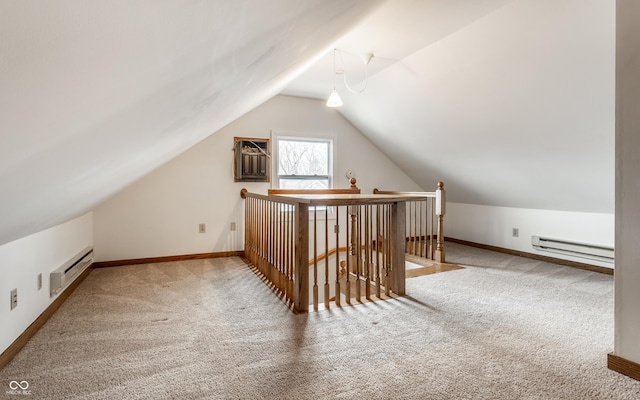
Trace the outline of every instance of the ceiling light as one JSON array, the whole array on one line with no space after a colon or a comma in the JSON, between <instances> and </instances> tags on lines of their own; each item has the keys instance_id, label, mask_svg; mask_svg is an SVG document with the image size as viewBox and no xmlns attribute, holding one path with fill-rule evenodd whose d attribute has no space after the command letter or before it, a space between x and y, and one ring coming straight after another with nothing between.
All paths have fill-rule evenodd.
<instances>
[{"instance_id":1,"label":"ceiling light","mask_svg":"<svg viewBox=\"0 0 640 400\"><path fill-rule=\"evenodd\" d=\"M364 86L359 90L355 90L350 87L347 80L345 64L341 52L339 54L342 65L342 69L336 69L336 53L338 50L334 48L333 55L333 88L326 104L327 107L339 107L343 105L343 103L339 95L336 90L335 80L337 74L342 74L345 87L352 93L362 93L366 89L368 82L368 65L374 56L372 53L366 53L361 56L361 59L365 65L365 79Z\"/></svg>"},{"instance_id":2,"label":"ceiling light","mask_svg":"<svg viewBox=\"0 0 640 400\"><path fill-rule=\"evenodd\" d=\"M336 90L335 86L331 93L326 104L327 107L333 107L331 108L339 107L343 105L343 103Z\"/></svg>"}]
</instances>

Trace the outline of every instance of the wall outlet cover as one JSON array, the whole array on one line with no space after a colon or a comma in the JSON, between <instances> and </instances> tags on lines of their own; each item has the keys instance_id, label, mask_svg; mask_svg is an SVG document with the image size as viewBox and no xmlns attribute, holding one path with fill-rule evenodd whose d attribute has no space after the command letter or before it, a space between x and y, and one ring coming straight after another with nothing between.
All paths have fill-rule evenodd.
<instances>
[{"instance_id":1,"label":"wall outlet cover","mask_svg":"<svg viewBox=\"0 0 640 400\"><path fill-rule=\"evenodd\" d=\"M11 291L11 310L12 310L17 307L17 288Z\"/></svg>"}]
</instances>

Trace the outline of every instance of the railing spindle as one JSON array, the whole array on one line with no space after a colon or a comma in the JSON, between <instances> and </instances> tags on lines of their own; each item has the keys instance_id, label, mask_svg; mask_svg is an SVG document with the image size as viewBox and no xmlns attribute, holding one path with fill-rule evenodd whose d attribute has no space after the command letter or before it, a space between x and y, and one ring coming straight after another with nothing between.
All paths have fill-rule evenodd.
<instances>
[{"instance_id":1,"label":"railing spindle","mask_svg":"<svg viewBox=\"0 0 640 400\"><path fill-rule=\"evenodd\" d=\"M339 211L340 207L336 206L336 223L335 227L336 245L336 254L335 267L336 271L335 292L335 300L336 306L341 307L341 299L340 276L340 268L339 263L340 265L339 236L339 232L340 228L339 221Z\"/></svg>"},{"instance_id":2,"label":"railing spindle","mask_svg":"<svg viewBox=\"0 0 640 400\"><path fill-rule=\"evenodd\" d=\"M378 286L379 276L380 256L381 248L382 250L380 239L380 229L381 225L380 216L380 205L376 203L374 211L374 229L372 233L374 240L375 244L373 250L375 254L374 260L372 260L373 265L372 278L374 282L375 286ZM376 294L379 298L379 287L376 290Z\"/></svg>"},{"instance_id":3,"label":"railing spindle","mask_svg":"<svg viewBox=\"0 0 640 400\"><path fill-rule=\"evenodd\" d=\"M390 272L391 266L391 251L390 246L391 244L389 239L391 235L390 226L390 205L385 205L385 262L385 295L389 296L391 288L391 276Z\"/></svg>"},{"instance_id":4,"label":"railing spindle","mask_svg":"<svg viewBox=\"0 0 640 400\"><path fill-rule=\"evenodd\" d=\"M284 233L284 255L283 253L284 261L283 268L285 280L283 283L283 292L289 299L292 295L289 289L290 271L290 260L289 256L290 236L288 219L289 215L289 205L284 203L283 208L282 221Z\"/></svg>"},{"instance_id":5,"label":"railing spindle","mask_svg":"<svg viewBox=\"0 0 640 400\"><path fill-rule=\"evenodd\" d=\"M284 203L279 203L279 223L281 234L280 264L279 268L281 277L280 284L280 289L282 293L286 293L286 289L288 280L287 275L287 261L286 254L287 238L286 215L287 211L286 209L287 205Z\"/></svg>"},{"instance_id":6,"label":"railing spindle","mask_svg":"<svg viewBox=\"0 0 640 400\"><path fill-rule=\"evenodd\" d=\"M346 209L345 221L346 231L346 246L347 250L346 255L346 278L345 295L346 299L345 300L348 305L351 305L351 294L350 271L350 265L351 251L352 247L350 241L350 216L351 213L350 208L353 206L347 206Z\"/></svg>"},{"instance_id":7,"label":"railing spindle","mask_svg":"<svg viewBox=\"0 0 640 400\"><path fill-rule=\"evenodd\" d=\"M324 301L325 309L330 309L330 295L329 272L329 252L328 227L329 213L329 209L327 206L325 209L325 239L324 243L325 255L325 273L324 296ZM337 250L336 252L336 259L337 257Z\"/></svg>"},{"instance_id":8,"label":"railing spindle","mask_svg":"<svg viewBox=\"0 0 640 400\"><path fill-rule=\"evenodd\" d=\"M295 247L296 240L295 231L295 211L297 208L296 206L290 205L290 211L288 216L289 222L289 233L290 237L289 246L289 263L290 275L288 285L289 293L291 293L291 298L293 299L295 295L294 293L295 287Z\"/></svg>"},{"instance_id":9,"label":"railing spindle","mask_svg":"<svg viewBox=\"0 0 640 400\"><path fill-rule=\"evenodd\" d=\"M367 300L371 300L371 281L370 277L371 253L371 224L370 205L365 205L365 232L364 236L365 246L364 272L365 278L365 297Z\"/></svg>"},{"instance_id":10,"label":"railing spindle","mask_svg":"<svg viewBox=\"0 0 640 400\"><path fill-rule=\"evenodd\" d=\"M414 232L415 223L414 202L408 202L409 214L409 228L410 244L405 252L409 252L411 254L415 254L415 230ZM406 239L403 243L406 245Z\"/></svg>"},{"instance_id":11,"label":"railing spindle","mask_svg":"<svg viewBox=\"0 0 640 400\"><path fill-rule=\"evenodd\" d=\"M355 298L357 302L361 302L361 280L360 278L362 270L362 266L361 235L361 206L354 206L354 215L351 216L354 229L353 235L354 239L353 243L354 261L355 285Z\"/></svg>"},{"instance_id":12,"label":"railing spindle","mask_svg":"<svg viewBox=\"0 0 640 400\"><path fill-rule=\"evenodd\" d=\"M263 265L263 257L262 244L263 238L261 234L263 225L262 206L265 200L259 200L257 208L258 214L258 239L257 243L258 261L257 265L260 272L264 274Z\"/></svg>"},{"instance_id":13,"label":"railing spindle","mask_svg":"<svg viewBox=\"0 0 640 400\"><path fill-rule=\"evenodd\" d=\"M318 261L317 246L317 207L314 207L313 214L314 218L313 223L313 273L314 271L313 278L314 283L313 288L313 303L314 311L318 311L318 305L319 301L318 296L318 266L317 259Z\"/></svg>"},{"instance_id":14,"label":"railing spindle","mask_svg":"<svg viewBox=\"0 0 640 400\"><path fill-rule=\"evenodd\" d=\"M274 215L273 217L274 210L274 206L273 202L267 202L268 220L268 225L269 237L267 241L268 243L268 259L269 281L274 282L276 278L274 259L274 245L273 241L275 236L274 233Z\"/></svg>"},{"instance_id":15,"label":"railing spindle","mask_svg":"<svg viewBox=\"0 0 640 400\"><path fill-rule=\"evenodd\" d=\"M271 241L272 251L271 249L272 257L272 267L273 281L276 287L279 280L278 255L278 206L279 206L277 202L271 202L271 223L272 235Z\"/></svg>"},{"instance_id":16,"label":"railing spindle","mask_svg":"<svg viewBox=\"0 0 640 400\"><path fill-rule=\"evenodd\" d=\"M418 254L419 258L424 256L422 242L424 236L423 225L423 201L419 201L418 206L419 204L419 237Z\"/></svg>"},{"instance_id":17,"label":"railing spindle","mask_svg":"<svg viewBox=\"0 0 640 400\"><path fill-rule=\"evenodd\" d=\"M381 251L383 251L383 246L381 246L381 228L382 222L380 209L380 205L378 203L376 206L376 257L375 272L376 292L376 296L381 299L381 272L380 268L381 264Z\"/></svg>"},{"instance_id":18,"label":"railing spindle","mask_svg":"<svg viewBox=\"0 0 640 400\"><path fill-rule=\"evenodd\" d=\"M272 238L274 247L273 250L273 261L274 277L273 283L278 290L280 290L280 258L279 260L280 250L281 237L279 234L280 223L280 219L279 202L272 202L273 208L273 218L272 223L273 227L274 237Z\"/></svg>"},{"instance_id":19,"label":"railing spindle","mask_svg":"<svg viewBox=\"0 0 640 400\"><path fill-rule=\"evenodd\" d=\"M273 263L274 277L272 282L277 289L280 290L280 250L281 236L279 235L280 225L280 217L279 202L272 202L273 206L273 219L272 221L274 236L272 239L273 243Z\"/></svg>"},{"instance_id":20,"label":"railing spindle","mask_svg":"<svg viewBox=\"0 0 640 400\"><path fill-rule=\"evenodd\" d=\"M433 230L433 224L434 220L433 216L435 215L435 207L433 199L429 202L429 220L431 221L429 225L429 258L433 260L433 259L435 255L435 246L433 245L434 241Z\"/></svg>"},{"instance_id":21,"label":"railing spindle","mask_svg":"<svg viewBox=\"0 0 640 400\"><path fill-rule=\"evenodd\" d=\"M263 274L268 277L270 276L268 257L268 211L269 201L263 201L262 208L262 246L263 268Z\"/></svg>"}]
</instances>

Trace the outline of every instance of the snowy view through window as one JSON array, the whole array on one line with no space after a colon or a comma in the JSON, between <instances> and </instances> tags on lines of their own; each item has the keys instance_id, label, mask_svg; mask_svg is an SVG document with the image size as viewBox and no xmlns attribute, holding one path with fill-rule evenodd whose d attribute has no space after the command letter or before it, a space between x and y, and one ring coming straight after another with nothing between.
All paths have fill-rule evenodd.
<instances>
[{"instance_id":1,"label":"snowy view through window","mask_svg":"<svg viewBox=\"0 0 640 400\"><path fill-rule=\"evenodd\" d=\"M325 189L330 187L329 165L330 151L330 141L324 140L284 139L279 139L278 144L278 167L279 187L285 189Z\"/></svg>"}]
</instances>

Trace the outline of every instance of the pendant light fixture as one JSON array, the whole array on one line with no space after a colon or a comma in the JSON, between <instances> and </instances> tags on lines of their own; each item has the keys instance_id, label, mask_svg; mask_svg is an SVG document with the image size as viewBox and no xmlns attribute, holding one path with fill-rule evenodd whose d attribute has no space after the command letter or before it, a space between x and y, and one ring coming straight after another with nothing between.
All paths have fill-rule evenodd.
<instances>
[{"instance_id":1,"label":"pendant light fixture","mask_svg":"<svg viewBox=\"0 0 640 400\"><path fill-rule=\"evenodd\" d=\"M368 83L368 64L374 56L372 53L366 53L361 56L361 59L365 65L365 79L364 86L359 90L355 90L350 87L347 80L345 64L341 52L339 54L342 65L342 70L336 70L336 54L338 50L334 48L333 53L333 88L325 106L334 108L344 105L339 95L336 90L335 80L338 73L342 74L345 88L351 92L356 94L364 92ZM353 55L355 54L347 53Z\"/></svg>"},{"instance_id":2,"label":"pendant light fixture","mask_svg":"<svg viewBox=\"0 0 640 400\"><path fill-rule=\"evenodd\" d=\"M334 49L333 56L333 89L327 101L326 106L329 107L334 108L339 107L343 105L343 103L335 88L335 82L336 70L335 65L336 49Z\"/></svg>"}]
</instances>

